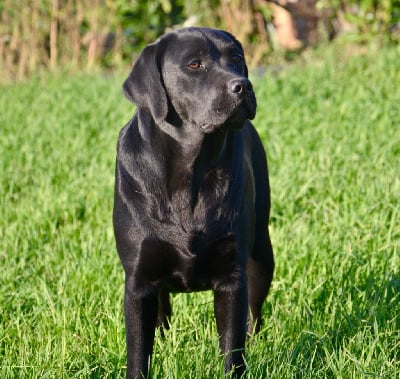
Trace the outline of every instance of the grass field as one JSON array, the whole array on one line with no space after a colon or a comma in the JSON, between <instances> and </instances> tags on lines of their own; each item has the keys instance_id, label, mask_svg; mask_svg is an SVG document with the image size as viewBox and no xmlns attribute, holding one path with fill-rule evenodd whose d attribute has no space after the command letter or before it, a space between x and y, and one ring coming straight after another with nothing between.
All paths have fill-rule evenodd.
<instances>
[{"instance_id":1,"label":"grass field","mask_svg":"<svg viewBox=\"0 0 400 379\"><path fill-rule=\"evenodd\" d=\"M265 324L261 334L249 341L247 350L248 378L391 378L400 379L400 48L389 48L353 55L333 49L310 54L307 59L285 68L277 75L269 71L262 77L253 77L259 106L255 122L268 152L272 192L271 232L276 258L276 271L272 289L264 308ZM0 378L119 378L125 374L125 343L122 306L123 273L114 245L111 223L115 145L118 131L131 116L133 108L121 95L122 75L77 74L72 76L58 74L45 76L24 83L0 87ZM222 378L223 374L210 292L174 295L172 327L164 339L157 334L152 372L153 378Z\"/></svg>"}]
</instances>

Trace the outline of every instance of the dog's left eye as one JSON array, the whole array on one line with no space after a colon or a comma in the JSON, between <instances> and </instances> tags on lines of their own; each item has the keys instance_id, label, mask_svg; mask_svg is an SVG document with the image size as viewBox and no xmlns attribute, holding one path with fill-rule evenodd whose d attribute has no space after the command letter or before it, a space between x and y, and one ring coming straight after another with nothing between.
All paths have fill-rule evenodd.
<instances>
[{"instance_id":1,"label":"dog's left eye","mask_svg":"<svg viewBox=\"0 0 400 379\"><path fill-rule=\"evenodd\" d=\"M201 62L199 60L195 60L191 62L188 65L189 68L194 69L199 69L201 66Z\"/></svg>"},{"instance_id":2,"label":"dog's left eye","mask_svg":"<svg viewBox=\"0 0 400 379\"><path fill-rule=\"evenodd\" d=\"M233 64L234 63L238 63L242 61L243 60L243 56L242 56L239 54L234 54L231 59L232 59Z\"/></svg>"}]
</instances>

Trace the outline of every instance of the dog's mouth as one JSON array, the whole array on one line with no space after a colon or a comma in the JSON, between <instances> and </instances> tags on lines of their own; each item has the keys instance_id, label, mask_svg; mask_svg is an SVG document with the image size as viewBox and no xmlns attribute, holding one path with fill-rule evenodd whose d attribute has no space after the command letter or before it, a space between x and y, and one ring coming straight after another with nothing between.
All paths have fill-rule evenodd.
<instances>
[{"instance_id":1,"label":"dog's mouth","mask_svg":"<svg viewBox=\"0 0 400 379\"><path fill-rule=\"evenodd\" d=\"M232 104L232 109L227 118L227 123L239 124L241 127L246 119L251 120L255 118L256 112L256 108L257 106L255 97L253 91L242 98L236 104Z\"/></svg>"},{"instance_id":2,"label":"dog's mouth","mask_svg":"<svg viewBox=\"0 0 400 379\"><path fill-rule=\"evenodd\" d=\"M238 129L242 127L246 120L251 120L255 118L257 105L254 93L251 91L244 96L237 98L229 97L224 99L227 100L213 109L213 118L208 120L203 124L200 125L202 129L205 133L211 132L220 127L226 127L230 129Z\"/></svg>"},{"instance_id":3,"label":"dog's mouth","mask_svg":"<svg viewBox=\"0 0 400 379\"><path fill-rule=\"evenodd\" d=\"M251 95L246 96L244 100L244 105L247 111L248 115L247 119L252 120L255 118L256 113L256 109L257 105L255 96L253 92L252 91Z\"/></svg>"}]
</instances>

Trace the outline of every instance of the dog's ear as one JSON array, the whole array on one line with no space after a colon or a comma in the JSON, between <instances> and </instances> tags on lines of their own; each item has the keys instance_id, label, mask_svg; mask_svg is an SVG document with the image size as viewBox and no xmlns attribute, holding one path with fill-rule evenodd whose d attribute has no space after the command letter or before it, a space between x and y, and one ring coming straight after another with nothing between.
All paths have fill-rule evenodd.
<instances>
[{"instance_id":1,"label":"dog's ear","mask_svg":"<svg viewBox=\"0 0 400 379\"><path fill-rule=\"evenodd\" d=\"M158 54L159 46L159 40L144 48L137 59L129 75L123 85L123 92L126 97L140 108L146 108L151 114L156 122L160 122L167 117L168 109L168 102L166 92L161 78L160 65Z\"/></svg>"}]
</instances>

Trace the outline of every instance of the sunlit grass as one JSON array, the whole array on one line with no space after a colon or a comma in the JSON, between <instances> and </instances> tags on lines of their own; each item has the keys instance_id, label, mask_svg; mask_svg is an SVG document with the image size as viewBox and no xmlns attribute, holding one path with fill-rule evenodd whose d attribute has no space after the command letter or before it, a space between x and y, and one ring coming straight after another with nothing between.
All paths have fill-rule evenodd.
<instances>
[{"instance_id":1,"label":"sunlit grass","mask_svg":"<svg viewBox=\"0 0 400 379\"><path fill-rule=\"evenodd\" d=\"M265 324L261 334L249 340L247 354L248 378L400 378L400 225L399 221L400 179L399 171L400 151L400 71L399 50L393 48L357 57L343 57L331 51L315 56L311 62L287 67L277 75L253 77L259 105L255 122L268 152L272 193L271 233L276 256L276 274L269 298L264 308ZM123 377L125 369L125 342L122 307L123 273L114 245L111 223L115 145L118 131L131 116L133 109L120 93L121 77L80 74L73 76L53 75L2 88L0 94L0 378L75 377L110 378ZM174 313L170 332L156 338L152 374L158 378L220 378L224 373L212 311L212 293L173 295Z\"/></svg>"}]
</instances>

